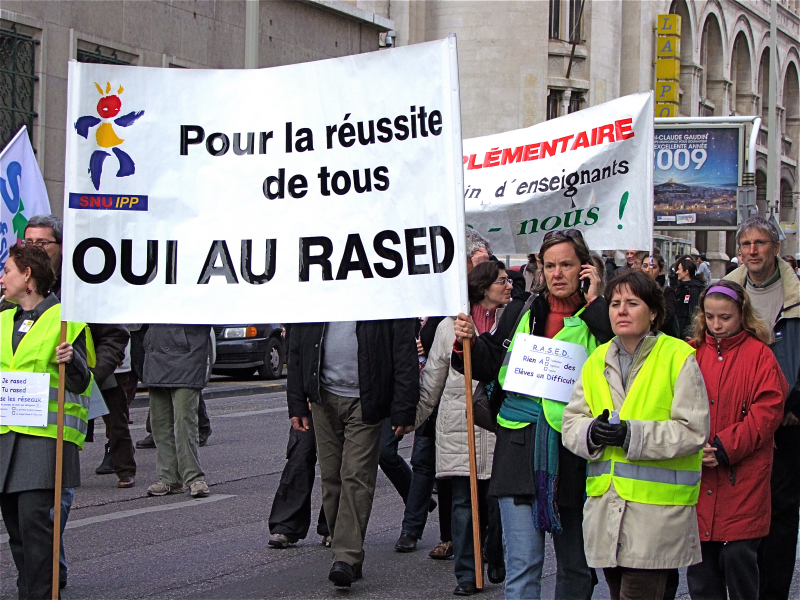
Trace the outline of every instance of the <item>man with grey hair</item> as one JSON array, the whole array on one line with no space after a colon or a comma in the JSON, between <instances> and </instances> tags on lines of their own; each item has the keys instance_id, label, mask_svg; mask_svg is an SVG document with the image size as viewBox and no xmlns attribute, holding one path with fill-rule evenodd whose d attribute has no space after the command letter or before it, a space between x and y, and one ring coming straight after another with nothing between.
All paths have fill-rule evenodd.
<instances>
[{"instance_id":1,"label":"man with grey hair","mask_svg":"<svg viewBox=\"0 0 800 600\"><path fill-rule=\"evenodd\" d=\"M785 416L775 436L771 488L771 524L769 533L761 542L758 559L759 569L760 600L788 598L795 564L800 518L800 423L800 282L789 264L779 258L781 244L779 230L764 218L757 216L748 219L738 228L737 239L742 265L725 277L745 287L754 307L773 329L774 339L771 347L790 386L785 405Z\"/></svg>"},{"instance_id":2,"label":"man with grey hair","mask_svg":"<svg viewBox=\"0 0 800 600\"><path fill-rule=\"evenodd\" d=\"M478 264L489 260L492 254L490 244L483 236L473 229L467 227L465 236L466 238L466 247L468 259L468 271Z\"/></svg>"}]
</instances>

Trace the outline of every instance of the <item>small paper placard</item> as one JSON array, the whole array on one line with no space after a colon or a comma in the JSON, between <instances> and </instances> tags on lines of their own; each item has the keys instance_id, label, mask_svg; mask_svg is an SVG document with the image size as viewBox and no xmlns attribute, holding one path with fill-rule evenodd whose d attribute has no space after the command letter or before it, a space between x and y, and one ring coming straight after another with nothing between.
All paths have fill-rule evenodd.
<instances>
[{"instance_id":1,"label":"small paper placard","mask_svg":"<svg viewBox=\"0 0 800 600\"><path fill-rule=\"evenodd\" d=\"M50 375L46 373L2 372L0 376L0 425L15 426L47 427L48 419L48 408Z\"/></svg>"},{"instance_id":2,"label":"small paper placard","mask_svg":"<svg viewBox=\"0 0 800 600\"><path fill-rule=\"evenodd\" d=\"M92 388L88 413L88 419L91 420L102 416L110 413L105 402L101 392L93 378L92 383Z\"/></svg>"},{"instance_id":3,"label":"small paper placard","mask_svg":"<svg viewBox=\"0 0 800 600\"><path fill-rule=\"evenodd\" d=\"M534 397L540 397L568 404L574 384L577 382L583 365L588 357L586 349L581 345L532 335L519 333L514 338L514 344L503 387L504 390Z\"/></svg>"}]
</instances>

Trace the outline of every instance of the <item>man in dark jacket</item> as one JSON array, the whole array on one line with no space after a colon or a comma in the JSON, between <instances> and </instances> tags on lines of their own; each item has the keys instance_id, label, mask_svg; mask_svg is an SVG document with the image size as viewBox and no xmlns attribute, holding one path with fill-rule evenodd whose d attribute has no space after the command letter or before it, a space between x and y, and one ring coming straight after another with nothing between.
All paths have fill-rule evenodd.
<instances>
[{"instance_id":1,"label":"man in dark jacket","mask_svg":"<svg viewBox=\"0 0 800 600\"><path fill-rule=\"evenodd\" d=\"M149 388L151 425L157 453L158 482L148 487L147 494L153 496L182 493L187 485L193 498L207 497L209 491L199 459L198 408L200 393L207 381L211 363L211 327L204 325L157 324L135 331L133 347L138 349L131 359L141 363L142 382Z\"/></svg>"},{"instance_id":2,"label":"man in dark jacket","mask_svg":"<svg viewBox=\"0 0 800 600\"><path fill-rule=\"evenodd\" d=\"M309 431L309 412L313 415L322 482L324 509L332 539L333 564L328 578L338 587L348 587L360 577L364 555L363 545L374 495L380 448L382 420L389 417L396 435L409 434L413 427L419 395L419 376L414 318L360 322L309 323L292 325L289 343L287 389L289 415L295 430L302 432Z\"/></svg>"}]
</instances>

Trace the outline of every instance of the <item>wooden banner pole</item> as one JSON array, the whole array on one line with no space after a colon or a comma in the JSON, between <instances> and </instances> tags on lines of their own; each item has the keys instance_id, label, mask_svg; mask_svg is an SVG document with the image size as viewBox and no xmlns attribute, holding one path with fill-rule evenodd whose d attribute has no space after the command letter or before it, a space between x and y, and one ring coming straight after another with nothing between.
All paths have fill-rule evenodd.
<instances>
[{"instance_id":1,"label":"wooden banner pole","mask_svg":"<svg viewBox=\"0 0 800 600\"><path fill-rule=\"evenodd\" d=\"M472 384L471 339L462 340L463 352L465 384L469 464L473 536L476 583L477 590L483 589L483 568L479 503L475 436L473 406Z\"/></svg>"},{"instance_id":2,"label":"wooden banner pole","mask_svg":"<svg viewBox=\"0 0 800 600\"><path fill-rule=\"evenodd\" d=\"M61 526L61 507L62 485L64 415L65 389L65 363L60 363L59 368L57 428L55 474L54 514L53 523L52 582L52 600L59 600L59 575ZM65 344L67 335L67 322L61 321L60 344Z\"/></svg>"}]
</instances>

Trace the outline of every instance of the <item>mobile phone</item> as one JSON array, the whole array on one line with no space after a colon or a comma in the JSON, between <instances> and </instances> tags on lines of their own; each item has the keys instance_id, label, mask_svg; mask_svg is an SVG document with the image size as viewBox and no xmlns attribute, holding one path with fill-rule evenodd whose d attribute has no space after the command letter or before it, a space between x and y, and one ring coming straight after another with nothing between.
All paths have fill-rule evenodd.
<instances>
[{"instance_id":1,"label":"mobile phone","mask_svg":"<svg viewBox=\"0 0 800 600\"><path fill-rule=\"evenodd\" d=\"M588 292L591 285L591 281L588 277L583 279L582 278L580 287L582 291L582 292L586 293Z\"/></svg>"}]
</instances>

